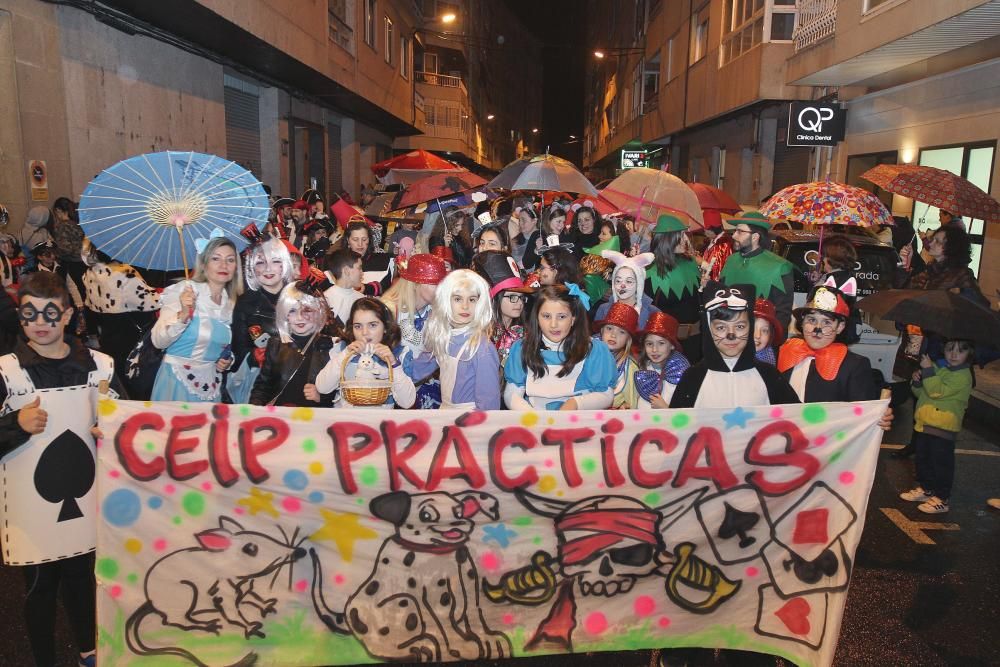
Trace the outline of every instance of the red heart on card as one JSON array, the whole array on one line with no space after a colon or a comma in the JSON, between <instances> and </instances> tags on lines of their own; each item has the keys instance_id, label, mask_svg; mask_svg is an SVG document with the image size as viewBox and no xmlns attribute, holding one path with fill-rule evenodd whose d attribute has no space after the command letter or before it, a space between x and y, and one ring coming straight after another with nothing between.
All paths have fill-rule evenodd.
<instances>
[{"instance_id":1,"label":"red heart on card","mask_svg":"<svg viewBox=\"0 0 1000 667\"><path fill-rule=\"evenodd\" d=\"M803 598L796 598L789 601L774 613L786 626L792 634L801 635L808 635L811 628L809 617L811 612L811 608L807 600Z\"/></svg>"}]
</instances>

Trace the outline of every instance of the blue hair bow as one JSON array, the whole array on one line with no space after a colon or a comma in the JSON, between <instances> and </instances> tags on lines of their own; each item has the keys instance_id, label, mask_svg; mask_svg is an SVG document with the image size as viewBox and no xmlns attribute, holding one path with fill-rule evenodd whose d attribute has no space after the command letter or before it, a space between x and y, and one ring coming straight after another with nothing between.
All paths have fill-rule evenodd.
<instances>
[{"instance_id":1,"label":"blue hair bow","mask_svg":"<svg viewBox=\"0 0 1000 667\"><path fill-rule=\"evenodd\" d=\"M583 306L584 310L590 311L590 297L575 283L566 283L569 294L578 298Z\"/></svg>"},{"instance_id":2,"label":"blue hair bow","mask_svg":"<svg viewBox=\"0 0 1000 667\"><path fill-rule=\"evenodd\" d=\"M195 239L194 243L198 254L202 254L210 241L217 238L221 238L225 237L224 231L217 227L213 229L208 238L201 238Z\"/></svg>"}]
</instances>

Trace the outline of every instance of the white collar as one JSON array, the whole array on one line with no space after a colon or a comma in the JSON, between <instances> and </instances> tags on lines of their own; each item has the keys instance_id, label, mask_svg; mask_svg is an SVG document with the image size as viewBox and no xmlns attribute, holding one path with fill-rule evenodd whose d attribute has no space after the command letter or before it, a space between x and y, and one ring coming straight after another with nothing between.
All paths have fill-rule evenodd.
<instances>
[{"instance_id":1,"label":"white collar","mask_svg":"<svg viewBox=\"0 0 1000 667\"><path fill-rule=\"evenodd\" d=\"M543 333L542 338L543 343L547 349L551 351L562 352L565 339L559 343L549 340Z\"/></svg>"}]
</instances>

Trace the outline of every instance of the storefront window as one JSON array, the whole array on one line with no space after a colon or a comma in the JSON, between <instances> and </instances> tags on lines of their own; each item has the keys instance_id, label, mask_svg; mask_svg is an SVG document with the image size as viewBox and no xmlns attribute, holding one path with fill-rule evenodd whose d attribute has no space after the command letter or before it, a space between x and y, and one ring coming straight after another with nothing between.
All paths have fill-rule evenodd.
<instances>
[{"instance_id":1,"label":"storefront window","mask_svg":"<svg viewBox=\"0 0 1000 667\"><path fill-rule=\"evenodd\" d=\"M992 177L992 168L996 146L995 142L990 142L930 149L921 149L918 164L946 170L965 178L988 193ZM973 246L971 268L978 278L984 240L984 222L979 219L971 220L965 217L965 223L970 234ZM915 228L921 232L939 227L938 208L919 202L914 202L913 220Z\"/></svg>"}]
</instances>

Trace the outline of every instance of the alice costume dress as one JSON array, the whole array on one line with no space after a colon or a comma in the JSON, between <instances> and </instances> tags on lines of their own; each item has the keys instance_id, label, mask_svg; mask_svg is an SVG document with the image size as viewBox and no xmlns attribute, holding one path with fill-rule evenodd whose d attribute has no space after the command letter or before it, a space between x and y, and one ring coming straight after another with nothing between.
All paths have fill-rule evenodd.
<instances>
[{"instance_id":1,"label":"alice costume dress","mask_svg":"<svg viewBox=\"0 0 1000 667\"><path fill-rule=\"evenodd\" d=\"M361 360L357 354L343 367L346 350L348 343L342 342L329 351L329 360L316 377L315 385L321 394L329 394L340 389L341 373L343 368L345 378L360 379L359 371L368 373L371 379L382 381L389 379L389 371L383 360L372 355L373 365L370 369L365 369L359 364ZM334 407L359 408L392 408L397 406L404 409L412 408L416 400L417 392L407 368L410 364L408 358L405 362L402 358L404 351L403 346L398 346L392 350L397 362L392 368L392 377L391 390L386 402L379 406L356 406L345 400L342 392L338 391L334 400Z\"/></svg>"},{"instance_id":2,"label":"alice costume dress","mask_svg":"<svg viewBox=\"0 0 1000 667\"><path fill-rule=\"evenodd\" d=\"M232 337L231 326L233 314L233 304L226 290L222 290L220 304L213 303L208 283L183 281L167 287L162 293L160 315L151 332L151 339L154 346L165 351L162 364L157 373L151 395L151 401L193 401L216 402L221 399L223 374L216 370L216 364ZM197 295L193 316L189 322L184 323L180 297L186 285L190 285Z\"/></svg>"},{"instance_id":3,"label":"alice costume dress","mask_svg":"<svg viewBox=\"0 0 1000 667\"><path fill-rule=\"evenodd\" d=\"M562 342L556 344L543 336L542 360L546 367L546 375L539 377L530 372L523 358L523 339L516 342L512 347L505 366L506 387L504 394L506 405L513 410L559 410L566 401L573 398L580 410L606 409L612 405L617 374L617 368L614 358L606 345L591 343L587 356L564 377L557 377L565 360Z\"/></svg>"},{"instance_id":4,"label":"alice costume dress","mask_svg":"<svg viewBox=\"0 0 1000 667\"><path fill-rule=\"evenodd\" d=\"M485 335L475 351L468 350L466 344L470 338L469 327L452 328L446 356L437 359L431 352L425 352L413 360L412 371L414 378L425 378L436 370L440 371L441 394L442 400L441 409L462 409L495 410L500 409L500 384L497 372L499 361L497 350Z\"/></svg>"}]
</instances>

